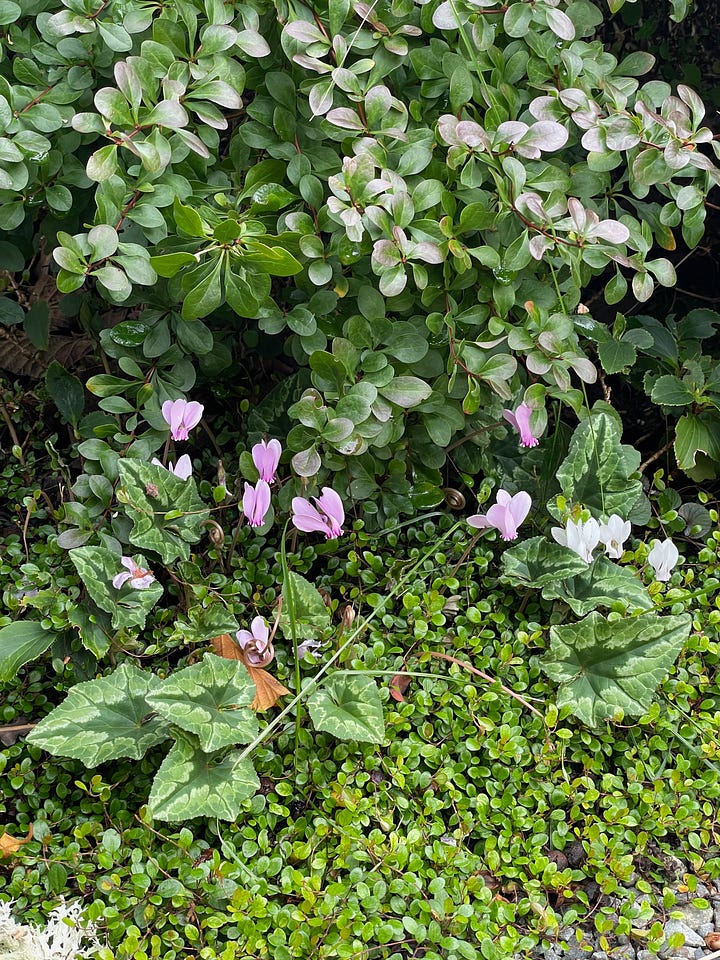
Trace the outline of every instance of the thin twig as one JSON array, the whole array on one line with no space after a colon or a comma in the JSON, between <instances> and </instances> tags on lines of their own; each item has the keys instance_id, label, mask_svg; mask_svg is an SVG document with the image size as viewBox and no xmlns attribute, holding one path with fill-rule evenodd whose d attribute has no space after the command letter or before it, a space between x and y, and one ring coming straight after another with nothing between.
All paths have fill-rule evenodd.
<instances>
[{"instance_id":1,"label":"thin twig","mask_svg":"<svg viewBox=\"0 0 720 960\"><path fill-rule=\"evenodd\" d=\"M423 651L417 655L419 659L422 656L427 655L453 663L493 684L498 683L503 692L514 698L533 713L543 720L543 714L530 704L527 700L497 679L467 663L449 655L435 651Z\"/></svg>"},{"instance_id":2,"label":"thin twig","mask_svg":"<svg viewBox=\"0 0 720 960\"><path fill-rule=\"evenodd\" d=\"M670 440L659 450L648 458L640 465L639 470L640 474L644 472L645 468L658 459L673 446L674 440Z\"/></svg>"},{"instance_id":3,"label":"thin twig","mask_svg":"<svg viewBox=\"0 0 720 960\"><path fill-rule=\"evenodd\" d=\"M13 724L0 726L0 738L4 735L17 733L18 734L29 731L37 725L37 722L33 722L29 723Z\"/></svg>"},{"instance_id":4,"label":"thin twig","mask_svg":"<svg viewBox=\"0 0 720 960\"><path fill-rule=\"evenodd\" d=\"M694 292L690 291L677 287L675 287L675 292L698 299L704 301L714 303L720 302L720 297L712 297L698 294Z\"/></svg>"},{"instance_id":5,"label":"thin twig","mask_svg":"<svg viewBox=\"0 0 720 960\"><path fill-rule=\"evenodd\" d=\"M16 431L8 412L4 401L0 398L0 412L8 428L13 444L20 452L19 460L22 466L25 466L24 457L19 439Z\"/></svg>"}]
</instances>

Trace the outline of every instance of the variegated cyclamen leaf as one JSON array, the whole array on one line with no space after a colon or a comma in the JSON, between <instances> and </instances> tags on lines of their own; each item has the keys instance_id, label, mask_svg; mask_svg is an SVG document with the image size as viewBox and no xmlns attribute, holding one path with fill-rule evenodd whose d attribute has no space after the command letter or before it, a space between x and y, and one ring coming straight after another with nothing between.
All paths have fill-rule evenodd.
<instances>
[{"instance_id":1,"label":"variegated cyclamen leaf","mask_svg":"<svg viewBox=\"0 0 720 960\"><path fill-rule=\"evenodd\" d=\"M258 734L258 724L250 705L255 695L255 687L243 663L206 653L202 661L174 673L148 696L148 704L168 721L197 736L202 749L211 752L229 746L251 741Z\"/></svg>"},{"instance_id":2,"label":"variegated cyclamen leaf","mask_svg":"<svg viewBox=\"0 0 720 960\"><path fill-rule=\"evenodd\" d=\"M160 680L153 674L140 670L131 664L125 662L111 674L102 678L77 684L72 687L64 701L34 727L27 739L33 744L54 754L79 759L89 768L109 760L125 757L138 760L151 747L168 738L170 725L164 718L155 716L146 699L148 694L160 688Z\"/></svg>"},{"instance_id":3,"label":"variegated cyclamen leaf","mask_svg":"<svg viewBox=\"0 0 720 960\"><path fill-rule=\"evenodd\" d=\"M382 744L385 734L383 711L377 684L371 678L356 674L335 674L308 698L308 709L316 730L328 732L341 739Z\"/></svg>"},{"instance_id":4,"label":"variegated cyclamen leaf","mask_svg":"<svg viewBox=\"0 0 720 960\"><path fill-rule=\"evenodd\" d=\"M260 784L251 761L242 757L240 751L233 752L224 757L208 754L201 749L195 737L179 731L177 740L160 767L155 777L149 799L149 806L155 819L171 822L186 821L197 817L214 818L229 821L236 821L241 811L243 801L259 791Z\"/></svg>"},{"instance_id":5,"label":"variegated cyclamen leaf","mask_svg":"<svg viewBox=\"0 0 720 960\"><path fill-rule=\"evenodd\" d=\"M688 637L692 621L688 615L662 617L652 613L636 617L609 620L594 612L580 622L550 628L550 649L541 662L541 667L550 679L560 684L556 700L558 708L568 706L580 720L590 726L597 726L621 712L624 716L636 717L645 713L651 704L654 692L676 659Z\"/></svg>"}]
</instances>

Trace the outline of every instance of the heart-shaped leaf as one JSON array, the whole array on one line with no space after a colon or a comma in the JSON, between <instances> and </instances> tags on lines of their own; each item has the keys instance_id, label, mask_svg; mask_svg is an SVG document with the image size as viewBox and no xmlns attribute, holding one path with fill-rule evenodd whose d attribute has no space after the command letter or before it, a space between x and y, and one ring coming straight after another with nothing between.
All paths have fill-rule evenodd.
<instances>
[{"instance_id":1,"label":"heart-shaped leaf","mask_svg":"<svg viewBox=\"0 0 720 960\"><path fill-rule=\"evenodd\" d=\"M146 698L149 693L159 689L161 681L152 674L138 669L125 662L109 676L75 685L64 700L29 733L27 741L57 755L81 759L89 768L105 761L122 757L140 759L148 749L167 738L169 726L164 718L153 715Z\"/></svg>"},{"instance_id":2,"label":"heart-shaped leaf","mask_svg":"<svg viewBox=\"0 0 720 960\"><path fill-rule=\"evenodd\" d=\"M236 820L240 812L242 801L251 796L261 787L250 759L242 759L238 750L218 762L199 748L196 738L188 734L180 734L161 766L154 780L149 800L149 806L155 818L168 822L185 821L197 817L212 817L230 821Z\"/></svg>"},{"instance_id":3,"label":"heart-shaped leaf","mask_svg":"<svg viewBox=\"0 0 720 960\"><path fill-rule=\"evenodd\" d=\"M679 654L689 634L692 619L687 615L662 617L652 614L620 620L609 620L594 612L578 623L554 627L550 631L550 647L541 664L548 677L560 684L557 699L558 707L569 705L576 716L589 726L596 726L620 711L625 715L640 716L649 708L655 690Z\"/></svg>"},{"instance_id":4,"label":"heart-shaped leaf","mask_svg":"<svg viewBox=\"0 0 720 960\"><path fill-rule=\"evenodd\" d=\"M316 729L328 732L341 739L383 743L385 732L382 705L376 683L368 677L356 674L336 674L310 696L308 703L310 715Z\"/></svg>"},{"instance_id":5,"label":"heart-shaped leaf","mask_svg":"<svg viewBox=\"0 0 720 960\"><path fill-rule=\"evenodd\" d=\"M202 749L211 752L228 746L251 741L258 733L257 721L249 705L255 696L255 686L242 662L223 658L207 653L202 661L175 673L148 696L148 704L168 721L197 736Z\"/></svg>"}]
</instances>

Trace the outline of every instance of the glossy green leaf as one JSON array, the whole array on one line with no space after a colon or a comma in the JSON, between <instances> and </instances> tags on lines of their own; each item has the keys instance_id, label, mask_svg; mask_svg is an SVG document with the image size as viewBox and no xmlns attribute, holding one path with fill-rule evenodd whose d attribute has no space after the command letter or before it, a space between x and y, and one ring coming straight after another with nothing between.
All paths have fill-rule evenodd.
<instances>
[{"instance_id":1,"label":"glossy green leaf","mask_svg":"<svg viewBox=\"0 0 720 960\"><path fill-rule=\"evenodd\" d=\"M78 423L84 409L84 390L81 381L69 372L57 361L53 360L49 365L46 374L46 387L49 394L63 418L74 426Z\"/></svg>"},{"instance_id":2,"label":"glossy green leaf","mask_svg":"<svg viewBox=\"0 0 720 960\"><path fill-rule=\"evenodd\" d=\"M15 679L20 668L26 663L37 658L46 651L58 635L56 631L44 629L38 621L24 620L19 620L0 629L0 682L9 682Z\"/></svg>"},{"instance_id":3,"label":"glossy green leaf","mask_svg":"<svg viewBox=\"0 0 720 960\"><path fill-rule=\"evenodd\" d=\"M223 290L221 282L223 260L221 254L215 258L215 262L209 274L194 285L184 298L182 309L182 319L189 320L203 318L219 307L223 301Z\"/></svg>"}]
</instances>

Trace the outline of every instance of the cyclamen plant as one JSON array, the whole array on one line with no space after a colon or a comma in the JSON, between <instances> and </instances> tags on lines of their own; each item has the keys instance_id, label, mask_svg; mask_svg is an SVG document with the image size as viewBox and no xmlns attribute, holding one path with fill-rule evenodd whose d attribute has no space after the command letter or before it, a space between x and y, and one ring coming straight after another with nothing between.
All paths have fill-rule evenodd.
<instances>
[{"instance_id":1,"label":"cyclamen plant","mask_svg":"<svg viewBox=\"0 0 720 960\"><path fill-rule=\"evenodd\" d=\"M620 441L619 426L607 409L586 410L581 386L597 379L595 344L616 339L580 305L590 279L603 275L605 302L615 305L629 289L640 303L676 278L671 262L656 251L674 249L678 230L691 248L702 236L706 197L719 180L720 145L703 122L705 106L690 87L643 81L654 59L640 50L619 62L593 37L606 9L586 0L520 0L478 8L471 0L433 0L429 3L293 5L282 16L265 0L221 3L148 4L137 0L69 11L57 0L22 10L10 30L12 53L0 65L0 97L6 167L0 195L0 229L26 238L15 250L21 262L48 237L60 292L138 308L98 337L111 370L87 381L100 409L85 417L81 384L64 370L48 377L48 389L76 434L83 469L63 510L60 538L86 590L69 627L96 658L137 637L170 576L213 527L210 513L228 492L219 482L209 507L185 461L150 462L165 443L186 441L205 411L191 396L198 369L211 380L229 368L239 336L256 325L298 368L261 403L269 431L288 414L295 423L285 443L298 480L288 494L320 489L320 496L291 498L294 529L335 541L344 533L345 507L330 478L338 472L354 501L378 505L364 520L382 530L390 518L442 503L445 472L498 478L497 500L475 524L516 542L502 553L503 576L561 602L583 620L552 628L545 670L560 683L558 699L588 724L641 711L690 630L686 618L657 615L655 585L647 590L631 566L594 555L604 525L644 516L638 457ZM187 633L198 643L230 637L232 657L208 655L164 680L124 662L111 675L79 685L30 735L35 744L94 763L172 742L150 796L154 813L171 820L201 815L233 818L258 785L250 754L264 736L252 707L258 691L241 656L252 647L235 619L205 581ZM518 535L531 509L531 494L507 476L496 445L508 421L530 463L551 403L584 414L553 483L562 491L546 505L567 543ZM367 677L327 674L337 650L305 688L296 672L295 709L305 696L314 727L348 738L383 741L382 707L376 685ZM284 558L280 631L296 653L330 626L321 596ZM244 517L255 528L267 519L280 453L272 439L252 452ZM57 635L38 620L19 625L28 658L46 651ZM647 559L664 583L674 561L671 546L654 544ZM9 295L4 298L5 314L32 333L33 316ZM594 689L578 688L612 647L618 654ZM102 738L76 728L83 711L108 726ZM270 640L252 619L255 656L266 655ZM614 527L605 547L616 555L621 542ZM32 52L38 67L30 76L21 54ZM651 334L624 342L633 354Z\"/></svg>"}]
</instances>

